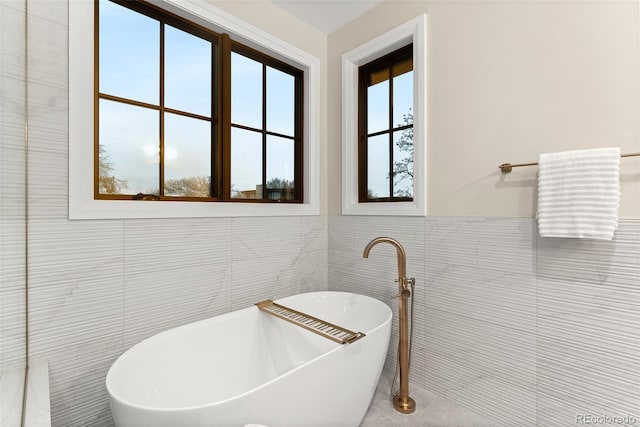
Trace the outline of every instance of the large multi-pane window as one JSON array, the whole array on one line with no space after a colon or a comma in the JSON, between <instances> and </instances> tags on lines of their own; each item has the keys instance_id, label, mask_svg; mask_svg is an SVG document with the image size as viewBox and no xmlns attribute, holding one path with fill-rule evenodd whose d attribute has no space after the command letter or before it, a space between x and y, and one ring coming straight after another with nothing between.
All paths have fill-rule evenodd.
<instances>
[{"instance_id":1,"label":"large multi-pane window","mask_svg":"<svg viewBox=\"0 0 640 427\"><path fill-rule=\"evenodd\" d=\"M302 202L302 72L291 66L233 41L226 34L218 34L144 2L115 0L96 0L96 40L95 199L227 201L239 200Z\"/></svg>"},{"instance_id":2,"label":"large multi-pane window","mask_svg":"<svg viewBox=\"0 0 640 427\"><path fill-rule=\"evenodd\" d=\"M413 45L411 44L359 67L359 186L359 202L392 201L412 201L413 195Z\"/></svg>"}]
</instances>

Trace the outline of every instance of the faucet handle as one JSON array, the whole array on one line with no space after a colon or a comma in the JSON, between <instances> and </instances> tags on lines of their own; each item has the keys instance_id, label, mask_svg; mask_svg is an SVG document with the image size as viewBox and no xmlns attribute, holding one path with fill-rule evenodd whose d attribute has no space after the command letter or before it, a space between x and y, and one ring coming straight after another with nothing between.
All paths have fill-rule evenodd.
<instances>
[{"instance_id":1,"label":"faucet handle","mask_svg":"<svg viewBox=\"0 0 640 427\"><path fill-rule=\"evenodd\" d=\"M395 299L400 297L405 298L409 298L411 294L411 292L407 289L403 289L400 293L392 297L391 299Z\"/></svg>"},{"instance_id":2,"label":"faucet handle","mask_svg":"<svg viewBox=\"0 0 640 427\"><path fill-rule=\"evenodd\" d=\"M415 285L415 278L413 277L409 278L405 278L404 282L406 283L402 284L403 289L408 289L406 288L410 287L413 289ZM401 281L398 279L396 279L395 278L394 283L398 283Z\"/></svg>"}]
</instances>

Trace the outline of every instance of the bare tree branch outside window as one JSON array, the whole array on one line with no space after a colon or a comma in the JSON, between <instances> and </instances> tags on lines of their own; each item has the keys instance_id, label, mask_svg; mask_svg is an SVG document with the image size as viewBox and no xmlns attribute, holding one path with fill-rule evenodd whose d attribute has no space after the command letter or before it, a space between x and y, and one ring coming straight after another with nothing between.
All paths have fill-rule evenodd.
<instances>
[{"instance_id":1,"label":"bare tree branch outside window","mask_svg":"<svg viewBox=\"0 0 640 427\"><path fill-rule=\"evenodd\" d=\"M211 192L211 178L207 176L195 176L193 177L171 180L167 180L164 187L165 195L171 196L192 197L209 197Z\"/></svg>"},{"instance_id":2,"label":"bare tree branch outside window","mask_svg":"<svg viewBox=\"0 0 640 427\"><path fill-rule=\"evenodd\" d=\"M99 194L122 194L128 187L127 180L117 178L113 175L114 167L110 159L110 156L103 145L99 145Z\"/></svg>"},{"instance_id":3,"label":"bare tree branch outside window","mask_svg":"<svg viewBox=\"0 0 640 427\"><path fill-rule=\"evenodd\" d=\"M412 197L413 179L413 153L414 151L413 126L403 130L400 138L396 143L399 150L407 155L399 161L394 161L394 169L392 173L392 177L394 185L394 193L401 197ZM413 114L411 108L407 113L403 115L403 125L413 125ZM408 183L408 188L399 188L403 182Z\"/></svg>"}]
</instances>

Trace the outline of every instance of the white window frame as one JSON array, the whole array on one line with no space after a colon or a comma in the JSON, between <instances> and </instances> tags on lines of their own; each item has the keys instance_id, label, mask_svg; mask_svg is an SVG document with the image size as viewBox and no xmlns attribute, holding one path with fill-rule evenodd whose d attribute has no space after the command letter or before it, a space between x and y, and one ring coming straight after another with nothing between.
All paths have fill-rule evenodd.
<instances>
[{"instance_id":1,"label":"white window frame","mask_svg":"<svg viewBox=\"0 0 640 427\"><path fill-rule=\"evenodd\" d=\"M90 0L69 2L69 219L167 218L184 217L286 216L320 215L319 176L320 140L319 119L320 59L205 2L190 0L161 0L153 3L171 12L218 32L225 32L235 40L304 70L304 201L300 204L281 203L201 202L114 200L94 200L94 193L94 27L94 2Z\"/></svg>"},{"instance_id":2,"label":"white window frame","mask_svg":"<svg viewBox=\"0 0 640 427\"><path fill-rule=\"evenodd\" d=\"M427 216L427 184L426 180L427 152L427 141L426 126L427 122L426 37L426 13L417 17L370 41L342 55L342 110L343 114L342 127L342 215L382 215ZM413 172L413 202L359 202L358 185L358 68L363 65L405 46L413 42L414 86L413 90L414 96L414 145Z\"/></svg>"}]
</instances>

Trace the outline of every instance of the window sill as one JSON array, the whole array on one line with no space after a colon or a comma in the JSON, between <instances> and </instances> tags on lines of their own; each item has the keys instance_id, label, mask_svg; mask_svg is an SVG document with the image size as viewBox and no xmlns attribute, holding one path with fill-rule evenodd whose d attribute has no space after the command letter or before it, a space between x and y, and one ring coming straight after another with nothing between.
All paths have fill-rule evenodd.
<instances>
[{"instance_id":1,"label":"window sill","mask_svg":"<svg viewBox=\"0 0 640 427\"><path fill-rule=\"evenodd\" d=\"M261 203L258 208L255 203L221 202L170 202L148 201L98 200L92 200L76 206L70 205L69 216L70 220L103 219L152 218L227 217L292 216L319 215L319 208L314 204L295 204Z\"/></svg>"},{"instance_id":2,"label":"window sill","mask_svg":"<svg viewBox=\"0 0 640 427\"><path fill-rule=\"evenodd\" d=\"M424 207L415 202L391 202L359 203L357 202L344 204L342 212L343 215L353 215L406 216L426 216Z\"/></svg>"}]
</instances>

